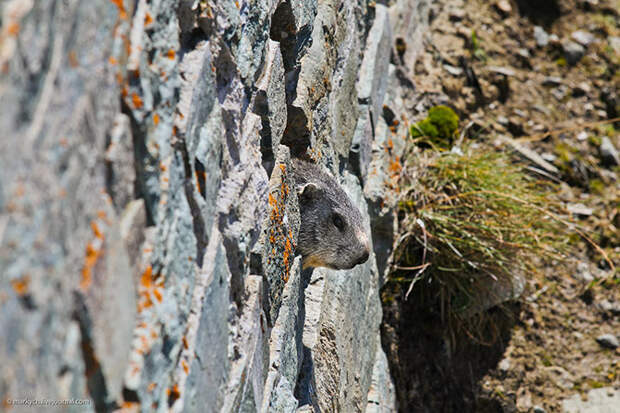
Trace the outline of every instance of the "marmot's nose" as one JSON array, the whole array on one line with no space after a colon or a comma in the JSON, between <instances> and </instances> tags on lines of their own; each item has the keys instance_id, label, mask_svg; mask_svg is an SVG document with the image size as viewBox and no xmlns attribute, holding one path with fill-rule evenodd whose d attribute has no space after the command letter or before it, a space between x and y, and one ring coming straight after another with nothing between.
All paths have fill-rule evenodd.
<instances>
[{"instance_id":1,"label":"marmot's nose","mask_svg":"<svg viewBox=\"0 0 620 413\"><path fill-rule=\"evenodd\" d=\"M362 255L361 255L359 259L356 263L356 265L361 264L367 261L369 257L369 251L367 250L366 249Z\"/></svg>"}]
</instances>

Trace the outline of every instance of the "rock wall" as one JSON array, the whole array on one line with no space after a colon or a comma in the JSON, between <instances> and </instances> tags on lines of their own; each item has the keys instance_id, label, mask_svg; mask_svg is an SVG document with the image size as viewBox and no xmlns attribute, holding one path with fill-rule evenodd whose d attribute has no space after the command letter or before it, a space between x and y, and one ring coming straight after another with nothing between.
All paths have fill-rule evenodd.
<instances>
[{"instance_id":1,"label":"rock wall","mask_svg":"<svg viewBox=\"0 0 620 413\"><path fill-rule=\"evenodd\" d=\"M139 411L361 411L394 411L394 393L379 337L381 310L378 293L392 242L394 178L404 146L407 110L401 98L412 90L410 75L426 24L429 0L399 0L386 5L365 0L241 0L237 1L159 0L6 0L0 6L0 274L0 397L2 410L28 411L19 401L89 399L87 405L66 405L69 411L107 411L123 408ZM291 157L304 153L330 169L363 212L373 238L375 257L350 271L302 270L295 250L299 221L297 201L289 171Z\"/></svg>"}]
</instances>

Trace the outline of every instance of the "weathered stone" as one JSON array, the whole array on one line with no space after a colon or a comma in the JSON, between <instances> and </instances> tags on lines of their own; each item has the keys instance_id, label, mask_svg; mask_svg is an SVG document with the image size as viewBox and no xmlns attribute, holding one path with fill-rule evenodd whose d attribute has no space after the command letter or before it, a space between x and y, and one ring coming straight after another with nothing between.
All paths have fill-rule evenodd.
<instances>
[{"instance_id":1,"label":"weathered stone","mask_svg":"<svg viewBox=\"0 0 620 413\"><path fill-rule=\"evenodd\" d=\"M421 0L416 2L402 1L398 1L391 5L389 9L392 37L394 39L396 51L403 69L412 79L416 59L423 47L423 39L427 26L427 19L432 2L428 0Z\"/></svg>"},{"instance_id":2,"label":"weathered stone","mask_svg":"<svg viewBox=\"0 0 620 413\"><path fill-rule=\"evenodd\" d=\"M585 48L581 45L575 42L571 41L566 41L561 44L563 49L565 58L569 65L574 65L578 63L585 54Z\"/></svg>"},{"instance_id":3,"label":"weathered stone","mask_svg":"<svg viewBox=\"0 0 620 413\"><path fill-rule=\"evenodd\" d=\"M612 334L604 334L597 337L596 340L602 347L613 349L617 348L620 344L617 337Z\"/></svg>"},{"instance_id":4,"label":"weathered stone","mask_svg":"<svg viewBox=\"0 0 620 413\"><path fill-rule=\"evenodd\" d=\"M611 387L606 388L591 389L587 394L587 400L584 401L579 394L574 394L570 399L565 399L562 403L562 413L614 413L620 404L620 391L619 391Z\"/></svg>"},{"instance_id":5,"label":"weathered stone","mask_svg":"<svg viewBox=\"0 0 620 413\"><path fill-rule=\"evenodd\" d=\"M275 162L275 166L269 184L269 200L268 213L264 223L262 260L263 272L267 281L269 321L272 326L279 313L284 287L289 280L295 254L295 245L299 230L300 220L295 184L292 177L289 151L287 147L280 146Z\"/></svg>"},{"instance_id":6,"label":"weathered stone","mask_svg":"<svg viewBox=\"0 0 620 413\"><path fill-rule=\"evenodd\" d=\"M284 79L284 68L279 43L270 40L267 45L265 68L263 73L257 82L258 92L254 95L253 110L256 114L260 116L262 121L261 138L261 144L262 160L263 166L267 166L266 163L271 161L271 165L265 168L269 173L273 167L274 158L280 144L287 121L287 115Z\"/></svg>"},{"instance_id":7,"label":"weathered stone","mask_svg":"<svg viewBox=\"0 0 620 413\"><path fill-rule=\"evenodd\" d=\"M396 412L396 398L394 386L390 374L388 366L387 358L380 345L377 345L377 353L375 357L375 364L373 368L373 373L371 385L368 394L368 400L366 410L367 413L381 413ZM380 343L380 337L378 337L376 342Z\"/></svg>"},{"instance_id":8,"label":"weathered stone","mask_svg":"<svg viewBox=\"0 0 620 413\"><path fill-rule=\"evenodd\" d=\"M381 115L381 110L388 83L387 73L390 60L391 46L392 37L390 24L388 10L385 6L378 4L376 7L376 16L372 27L369 32L363 59L361 64L358 85L358 98L361 103L369 105L373 125L377 125L378 119Z\"/></svg>"},{"instance_id":9,"label":"weathered stone","mask_svg":"<svg viewBox=\"0 0 620 413\"><path fill-rule=\"evenodd\" d=\"M571 39L583 46L586 47L591 44L595 40L595 36L592 34L588 32L580 30L576 31L571 34Z\"/></svg>"},{"instance_id":10,"label":"weathered stone","mask_svg":"<svg viewBox=\"0 0 620 413\"><path fill-rule=\"evenodd\" d=\"M549 36L547 32L540 26L535 26L534 29L534 37L536 41L536 44L540 47L545 47L548 45L549 41Z\"/></svg>"},{"instance_id":11,"label":"weathered stone","mask_svg":"<svg viewBox=\"0 0 620 413\"><path fill-rule=\"evenodd\" d=\"M401 96L410 87L399 73L410 69L422 44L429 2L398 1L389 7L364 1L314 0L216 2L187 0L138 1L108 0L47 2L7 0L0 5L2 20L0 55L0 125L10 139L0 139L0 326L7 334L0 344L0 398L91 399L90 410L105 411L121 406L139 410L204 411L279 411L338 406L343 410L393 409L393 391L378 336L381 314L378 292L380 281L375 258L347 272L320 270L302 273L294 252L300 218L293 183L287 173L290 155L308 154L338 176L361 208L370 232L370 219L360 182L345 171L354 169L368 191L373 208L394 198L390 184L370 177L371 166L396 168L406 124ZM393 224L390 201L373 218L373 236ZM400 38L393 57L391 32ZM391 158L372 154L375 149L391 152ZM376 249L389 251L387 236Z\"/></svg>"},{"instance_id":12,"label":"weathered stone","mask_svg":"<svg viewBox=\"0 0 620 413\"><path fill-rule=\"evenodd\" d=\"M114 125L111 130L109 139L110 141L105 153L105 159L107 163L109 185L108 190L117 211L120 212L134 197L134 191L136 176L134 162L134 157L133 138L130 127L130 120L126 115L119 113L114 120Z\"/></svg>"},{"instance_id":13,"label":"weathered stone","mask_svg":"<svg viewBox=\"0 0 620 413\"><path fill-rule=\"evenodd\" d=\"M610 137L605 136L602 140L599 149L601 159L604 165L609 166L615 166L620 165L620 154L609 138Z\"/></svg>"},{"instance_id":14,"label":"weathered stone","mask_svg":"<svg viewBox=\"0 0 620 413\"><path fill-rule=\"evenodd\" d=\"M304 319L304 309L301 276L301 257L296 257L291 270L291 276L284 289L282 296L282 303L276 323L271 333L270 344L269 365L270 371L265 383L262 408L262 412L281 411L294 411L299 403L293 394L302 362L303 355L302 340L302 335Z\"/></svg>"}]
</instances>

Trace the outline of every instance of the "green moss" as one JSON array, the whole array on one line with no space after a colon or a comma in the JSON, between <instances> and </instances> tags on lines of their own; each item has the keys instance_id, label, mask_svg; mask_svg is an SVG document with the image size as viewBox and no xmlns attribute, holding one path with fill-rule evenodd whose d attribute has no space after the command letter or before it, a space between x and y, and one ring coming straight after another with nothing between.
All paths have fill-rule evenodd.
<instances>
[{"instance_id":1,"label":"green moss","mask_svg":"<svg viewBox=\"0 0 620 413\"><path fill-rule=\"evenodd\" d=\"M590 192L594 194L603 195L605 192L605 184L599 179L592 179L589 183L589 188Z\"/></svg>"},{"instance_id":2,"label":"green moss","mask_svg":"<svg viewBox=\"0 0 620 413\"><path fill-rule=\"evenodd\" d=\"M601 144L602 143L602 139L600 137L591 135L591 136L588 137L588 143L593 146L598 148Z\"/></svg>"},{"instance_id":3,"label":"green moss","mask_svg":"<svg viewBox=\"0 0 620 413\"><path fill-rule=\"evenodd\" d=\"M477 59L481 61L486 61L488 58L485 51L482 49L480 40L477 35L477 31L473 30L471 36L471 49L474 57Z\"/></svg>"},{"instance_id":4,"label":"green moss","mask_svg":"<svg viewBox=\"0 0 620 413\"><path fill-rule=\"evenodd\" d=\"M567 62L565 58L563 57L561 57L556 60L556 64L560 67L565 67L567 66Z\"/></svg>"},{"instance_id":5,"label":"green moss","mask_svg":"<svg viewBox=\"0 0 620 413\"><path fill-rule=\"evenodd\" d=\"M426 118L410 127L410 133L413 138L424 137L430 141L431 146L436 146L443 149L450 148L455 134L457 132L459 120L458 116L451 108L441 105L430 109Z\"/></svg>"}]
</instances>

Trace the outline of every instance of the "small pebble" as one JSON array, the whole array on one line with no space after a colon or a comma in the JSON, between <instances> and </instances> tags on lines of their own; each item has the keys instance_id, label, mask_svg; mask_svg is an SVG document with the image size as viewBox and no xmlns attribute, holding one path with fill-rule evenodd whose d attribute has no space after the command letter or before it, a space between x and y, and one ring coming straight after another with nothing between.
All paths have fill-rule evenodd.
<instances>
[{"instance_id":1,"label":"small pebble","mask_svg":"<svg viewBox=\"0 0 620 413\"><path fill-rule=\"evenodd\" d=\"M609 138L609 137L605 136L602 140L599 149L602 162L606 166L615 166L620 165L620 155L615 147Z\"/></svg>"},{"instance_id":2,"label":"small pebble","mask_svg":"<svg viewBox=\"0 0 620 413\"><path fill-rule=\"evenodd\" d=\"M577 43L573 41L567 41L562 44L563 49L566 60L569 65L574 65L578 63L585 54L585 49L582 45Z\"/></svg>"},{"instance_id":3,"label":"small pebble","mask_svg":"<svg viewBox=\"0 0 620 413\"><path fill-rule=\"evenodd\" d=\"M506 16L510 15L512 11L512 7L509 1L505 0L498 0L500 1L496 2L495 6L502 16L506 17Z\"/></svg>"},{"instance_id":4,"label":"small pebble","mask_svg":"<svg viewBox=\"0 0 620 413\"><path fill-rule=\"evenodd\" d=\"M572 33L571 38L576 42L585 47L586 47L593 42L594 42L595 38L591 33L584 31L579 30Z\"/></svg>"},{"instance_id":5,"label":"small pebble","mask_svg":"<svg viewBox=\"0 0 620 413\"><path fill-rule=\"evenodd\" d=\"M534 29L534 37L538 46L540 47L544 47L548 45L549 41L549 35L543 28L539 26L535 26Z\"/></svg>"},{"instance_id":6,"label":"small pebble","mask_svg":"<svg viewBox=\"0 0 620 413\"><path fill-rule=\"evenodd\" d=\"M596 340L601 346L606 348L613 349L617 348L620 344L618 341L617 337L611 334L603 334L596 338Z\"/></svg>"},{"instance_id":7,"label":"small pebble","mask_svg":"<svg viewBox=\"0 0 620 413\"><path fill-rule=\"evenodd\" d=\"M588 136L588 133L584 131L581 131L576 137L578 141L583 141L587 140Z\"/></svg>"}]
</instances>

